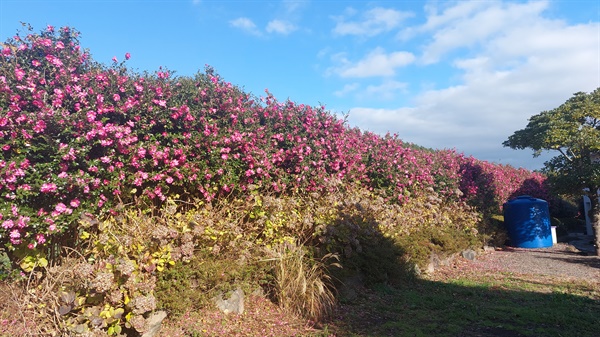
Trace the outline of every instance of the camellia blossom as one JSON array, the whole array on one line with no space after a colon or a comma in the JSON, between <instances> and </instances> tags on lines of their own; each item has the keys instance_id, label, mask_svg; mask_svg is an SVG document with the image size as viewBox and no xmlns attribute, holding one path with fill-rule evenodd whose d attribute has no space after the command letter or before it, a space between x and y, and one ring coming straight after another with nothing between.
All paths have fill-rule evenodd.
<instances>
[{"instance_id":1,"label":"camellia blossom","mask_svg":"<svg viewBox=\"0 0 600 337\"><path fill-rule=\"evenodd\" d=\"M51 193L56 191L57 189L57 188L56 184L52 183L45 183L41 185L40 192L45 193Z\"/></svg>"},{"instance_id":2,"label":"camellia blossom","mask_svg":"<svg viewBox=\"0 0 600 337\"><path fill-rule=\"evenodd\" d=\"M18 81L21 81L23 78L25 74L25 71L20 68L16 67L15 70L15 75Z\"/></svg>"},{"instance_id":3,"label":"camellia blossom","mask_svg":"<svg viewBox=\"0 0 600 337\"><path fill-rule=\"evenodd\" d=\"M10 238L13 239L19 239L21 236L20 232L18 231L20 230L14 229L10 232Z\"/></svg>"},{"instance_id":4,"label":"camellia blossom","mask_svg":"<svg viewBox=\"0 0 600 337\"><path fill-rule=\"evenodd\" d=\"M46 238L45 238L44 234L37 234L36 236L36 240L38 244L42 244L46 242Z\"/></svg>"},{"instance_id":5,"label":"camellia blossom","mask_svg":"<svg viewBox=\"0 0 600 337\"><path fill-rule=\"evenodd\" d=\"M60 213L61 213L65 212L67 208L65 204L61 203L59 203L55 206L55 210Z\"/></svg>"},{"instance_id":6,"label":"camellia blossom","mask_svg":"<svg viewBox=\"0 0 600 337\"><path fill-rule=\"evenodd\" d=\"M74 208L76 208L80 205L80 201L78 199L74 199L70 201L70 206Z\"/></svg>"},{"instance_id":7,"label":"camellia blossom","mask_svg":"<svg viewBox=\"0 0 600 337\"><path fill-rule=\"evenodd\" d=\"M128 51L125 55L125 59L128 60L129 60L131 56L129 52Z\"/></svg>"},{"instance_id":8,"label":"camellia blossom","mask_svg":"<svg viewBox=\"0 0 600 337\"><path fill-rule=\"evenodd\" d=\"M2 227L5 229L9 229L13 227L14 227L14 223L13 220L9 219L7 220L6 220L2 223Z\"/></svg>"},{"instance_id":9,"label":"camellia blossom","mask_svg":"<svg viewBox=\"0 0 600 337\"><path fill-rule=\"evenodd\" d=\"M45 121L41 120L38 120L33 128L33 129L36 133L40 133L44 131L46 127L46 125Z\"/></svg>"}]
</instances>

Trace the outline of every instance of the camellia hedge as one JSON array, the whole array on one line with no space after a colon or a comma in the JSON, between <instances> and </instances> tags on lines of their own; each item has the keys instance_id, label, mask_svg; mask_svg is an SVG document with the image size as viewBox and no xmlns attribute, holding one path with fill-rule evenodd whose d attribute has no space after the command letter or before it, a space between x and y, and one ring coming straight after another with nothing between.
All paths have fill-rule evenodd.
<instances>
[{"instance_id":1,"label":"camellia hedge","mask_svg":"<svg viewBox=\"0 0 600 337\"><path fill-rule=\"evenodd\" d=\"M140 74L127 68L128 53L120 64L116 58L111 65L98 64L80 45L77 31L68 27L57 29L49 26L42 33L34 33L30 28L3 43L0 59L0 242L5 247L37 247L77 226L84 214L99 216L118 213L117 205L145 198L159 206L171 195L183 201L203 200L207 202L223 197L244 195L250 189L283 195L324 191L332 180L362 185L390 201L401 205L430 188L447 200L465 200L482 212L499 212L502 204L516 194L528 194L548 199L543 175L526 170L489 163L448 150L433 151L405 144L398 136L382 136L348 127L343 119L321 107L279 101L270 94L259 99L222 80L210 67L192 77L175 77L166 69Z\"/></svg>"}]
</instances>

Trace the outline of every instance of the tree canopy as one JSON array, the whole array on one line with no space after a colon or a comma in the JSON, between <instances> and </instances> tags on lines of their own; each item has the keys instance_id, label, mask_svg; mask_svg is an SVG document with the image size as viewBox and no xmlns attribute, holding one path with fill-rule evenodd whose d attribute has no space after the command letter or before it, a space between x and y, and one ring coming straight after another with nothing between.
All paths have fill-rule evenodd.
<instances>
[{"instance_id":1,"label":"tree canopy","mask_svg":"<svg viewBox=\"0 0 600 337\"><path fill-rule=\"evenodd\" d=\"M559 193L580 194L582 188L586 187L595 190L600 184L600 88L589 93L578 92L558 107L548 111L544 111L531 117L527 126L523 129L516 131L502 145L515 149L532 148L534 157L538 156L544 151L556 151L557 155L545 163L544 171Z\"/></svg>"}]
</instances>

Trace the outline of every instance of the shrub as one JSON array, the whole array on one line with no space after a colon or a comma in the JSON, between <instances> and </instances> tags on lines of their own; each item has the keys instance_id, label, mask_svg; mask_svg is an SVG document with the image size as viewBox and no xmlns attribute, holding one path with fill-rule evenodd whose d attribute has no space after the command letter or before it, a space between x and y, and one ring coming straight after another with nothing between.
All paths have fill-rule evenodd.
<instances>
[{"instance_id":1,"label":"shrub","mask_svg":"<svg viewBox=\"0 0 600 337\"><path fill-rule=\"evenodd\" d=\"M34 248L55 237L58 242L72 245L66 232L73 230L82 214L89 213L101 216L117 213L116 205L145 197L159 207L172 194L185 201L211 200L229 195L245 195L250 188L279 193L312 192L327 188L329 181L337 179L347 183L359 182L391 202L402 204L431 187L443 198L457 199L461 196L485 213L488 205L499 205L518 189L544 188L531 183L524 188L525 180L540 182L541 176L525 171L478 161L449 151L429 151L405 144L395 135L380 136L347 127L344 121L320 107L278 101L270 94L258 100L223 80L210 67L193 77L174 78L168 70L160 69L154 74L137 74L127 69L124 62L106 66L93 62L88 53L80 49L77 30L66 27L57 30L50 26L39 34L18 35L6 42L1 54L0 135L4 142L0 164L0 192L7 202L0 207L4 243L11 247L23 244Z\"/></svg>"},{"instance_id":2,"label":"shrub","mask_svg":"<svg viewBox=\"0 0 600 337\"><path fill-rule=\"evenodd\" d=\"M212 300L218 293L226 293L240 287L244 292L249 293L263 289L268 290L272 282L271 269L268 264L258 261L243 261L216 257L209 253L198 252L189 262L179 262L158 275L155 291L157 300L157 307L166 310L170 315L177 316L199 309L212 306Z\"/></svg>"}]
</instances>

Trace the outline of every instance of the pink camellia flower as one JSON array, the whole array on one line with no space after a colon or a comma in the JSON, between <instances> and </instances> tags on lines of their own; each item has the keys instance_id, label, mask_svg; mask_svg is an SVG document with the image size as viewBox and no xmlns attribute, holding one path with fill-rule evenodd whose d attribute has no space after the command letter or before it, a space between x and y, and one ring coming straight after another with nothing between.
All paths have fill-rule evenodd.
<instances>
[{"instance_id":1,"label":"pink camellia flower","mask_svg":"<svg viewBox=\"0 0 600 337\"><path fill-rule=\"evenodd\" d=\"M13 239L19 239L21 236L20 232L16 229L15 229L10 232L10 238Z\"/></svg>"},{"instance_id":2,"label":"pink camellia flower","mask_svg":"<svg viewBox=\"0 0 600 337\"><path fill-rule=\"evenodd\" d=\"M116 101L120 101L120 95L116 94L113 95L113 100Z\"/></svg>"},{"instance_id":3,"label":"pink camellia flower","mask_svg":"<svg viewBox=\"0 0 600 337\"><path fill-rule=\"evenodd\" d=\"M36 236L36 240L38 244L42 244L46 242L46 239L44 235L42 234L37 234Z\"/></svg>"},{"instance_id":4,"label":"pink camellia flower","mask_svg":"<svg viewBox=\"0 0 600 337\"><path fill-rule=\"evenodd\" d=\"M46 60L52 64L57 67L62 67L63 63L62 62L59 58L52 55L46 55Z\"/></svg>"},{"instance_id":5,"label":"pink camellia flower","mask_svg":"<svg viewBox=\"0 0 600 337\"><path fill-rule=\"evenodd\" d=\"M23 228L28 227L27 223L30 221L30 218L25 216L26 217L21 216L17 222L17 227L22 229Z\"/></svg>"},{"instance_id":6,"label":"pink camellia flower","mask_svg":"<svg viewBox=\"0 0 600 337\"><path fill-rule=\"evenodd\" d=\"M117 61L119 60L115 57L117 56L113 56L112 61L115 63L119 62Z\"/></svg>"},{"instance_id":7,"label":"pink camellia flower","mask_svg":"<svg viewBox=\"0 0 600 337\"><path fill-rule=\"evenodd\" d=\"M45 121L41 120L38 120L33 128L33 129L36 133L40 133L44 131L46 127L46 125Z\"/></svg>"},{"instance_id":8,"label":"pink camellia flower","mask_svg":"<svg viewBox=\"0 0 600 337\"><path fill-rule=\"evenodd\" d=\"M45 221L46 222L49 224L48 229L51 232L56 230L56 225L54 221L50 218L46 218Z\"/></svg>"},{"instance_id":9,"label":"pink camellia flower","mask_svg":"<svg viewBox=\"0 0 600 337\"><path fill-rule=\"evenodd\" d=\"M66 212L67 208L65 204L61 203L59 203L55 206L55 210L59 213L63 213Z\"/></svg>"},{"instance_id":10,"label":"pink camellia flower","mask_svg":"<svg viewBox=\"0 0 600 337\"><path fill-rule=\"evenodd\" d=\"M18 81L21 81L23 78L25 74L25 71L18 67L16 68L15 69L15 75Z\"/></svg>"},{"instance_id":11,"label":"pink camellia flower","mask_svg":"<svg viewBox=\"0 0 600 337\"><path fill-rule=\"evenodd\" d=\"M48 38L42 38L44 39L40 39L36 42L40 45L45 47L49 47L52 46L52 40Z\"/></svg>"},{"instance_id":12,"label":"pink camellia flower","mask_svg":"<svg viewBox=\"0 0 600 337\"><path fill-rule=\"evenodd\" d=\"M128 51L125 55L125 59L128 60L129 60L131 56L129 52Z\"/></svg>"},{"instance_id":13,"label":"pink camellia flower","mask_svg":"<svg viewBox=\"0 0 600 337\"><path fill-rule=\"evenodd\" d=\"M41 185L40 192L45 193L49 193L54 192L57 190L57 186L53 183L45 183Z\"/></svg>"},{"instance_id":14,"label":"pink camellia flower","mask_svg":"<svg viewBox=\"0 0 600 337\"><path fill-rule=\"evenodd\" d=\"M9 229L13 227L14 227L14 223L13 220L9 219L7 220L6 220L2 223L2 227L5 229Z\"/></svg>"},{"instance_id":15,"label":"pink camellia flower","mask_svg":"<svg viewBox=\"0 0 600 337\"><path fill-rule=\"evenodd\" d=\"M70 205L71 207L75 208L79 206L80 205L80 201L76 198L76 199L71 200Z\"/></svg>"}]
</instances>

